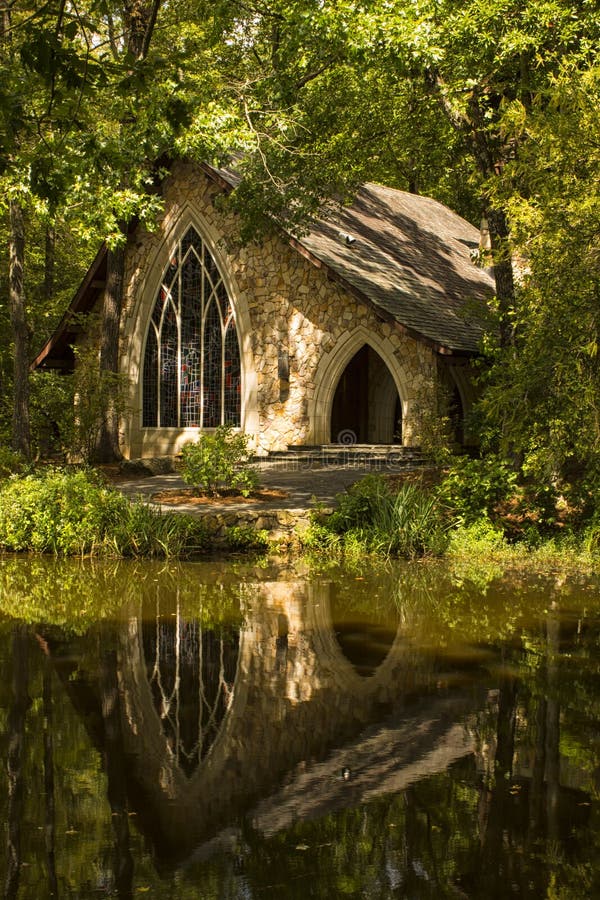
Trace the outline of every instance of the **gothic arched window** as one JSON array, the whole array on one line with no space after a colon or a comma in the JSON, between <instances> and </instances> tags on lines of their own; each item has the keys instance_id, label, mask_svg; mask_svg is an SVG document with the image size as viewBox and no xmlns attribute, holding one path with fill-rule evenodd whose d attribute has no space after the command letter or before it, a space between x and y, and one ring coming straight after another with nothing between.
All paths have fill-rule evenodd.
<instances>
[{"instance_id":1,"label":"gothic arched window","mask_svg":"<svg viewBox=\"0 0 600 900\"><path fill-rule=\"evenodd\" d=\"M195 229L191 226L177 245L163 274L151 318L144 354L142 420L143 427L191 427L208 428L224 425L241 426L241 370L239 346L233 309L218 267L207 246Z\"/></svg>"}]
</instances>

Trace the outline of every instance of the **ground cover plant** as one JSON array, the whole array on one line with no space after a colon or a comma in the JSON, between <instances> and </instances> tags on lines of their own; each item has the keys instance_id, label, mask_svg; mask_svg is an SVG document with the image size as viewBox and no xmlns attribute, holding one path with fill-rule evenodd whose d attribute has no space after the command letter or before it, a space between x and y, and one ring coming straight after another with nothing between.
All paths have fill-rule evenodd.
<instances>
[{"instance_id":1,"label":"ground cover plant","mask_svg":"<svg viewBox=\"0 0 600 900\"><path fill-rule=\"evenodd\" d=\"M494 454L479 458L464 455L446 458L444 465L430 471L399 476L369 475L338 496L334 513L315 509L310 527L302 537L304 547L309 551L327 549L330 553L353 557L370 554L387 557L452 556L479 565L485 560L502 561L516 567L537 563L543 568L568 565L589 569L600 568L600 512L596 507L597 492L591 484L583 491L581 484L555 483L540 484L523 477L509 462Z\"/></svg>"},{"instance_id":2,"label":"ground cover plant","mask_svg":"<svg viewBox=\"0 0 600 900\"><path fill-rule=\"evenodd\" d=\"M131 502L117 491L107 486L98 474L87 469L71 470L46 468L21 477L11 477L0 484L0 548L9 551L29 551L59 555L92 555L126 557L188 556L206 549L208 542L205 528L198 518L179 514L161 514L160 510L141 502Z\"/></svg>"}]
</instances>

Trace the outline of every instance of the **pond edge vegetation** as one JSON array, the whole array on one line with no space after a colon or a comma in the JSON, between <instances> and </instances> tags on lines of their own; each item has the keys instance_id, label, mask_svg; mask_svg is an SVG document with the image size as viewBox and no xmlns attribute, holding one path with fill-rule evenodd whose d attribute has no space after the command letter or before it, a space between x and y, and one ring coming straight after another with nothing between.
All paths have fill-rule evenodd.
<instances>
[{"instance_id":1,"label":"pond edge vegetation","mask_svg":"<svg viewBox=\"0 0 600 900\"><path fill-rule=\"evenodd\" d=\"M457 455L436 469L412 473L403 478L370 473L339 496L334 511L314 506L308 527L298 529L293 541L283 542L303 553L323 553L343 559L452 557L474 575L477 567L574 569L600 572L600 519L595 510L593 488L575 494L548 485L542 490L520 483L513 469L498 457L473 458ZM281 541L271 541L268 532L240 522L227 527L217 545L202 516L162 511L158 506L138 500L131 501L104 480L99 472L88 467L29 467L12 451L0 450L0 548L5 551L127 558L170 558L187 559L210 553L262 553L281 549ZM224 431L218 438L220 455L226 460L227 475L215 477L220 486L228 485L231 473L240 472L240 460L232 467L226 451L230 436ZM234 451L244 464L245 450L237 440ZM184 468L189 484L195 480Z\"/></svg>"}]
</instances>

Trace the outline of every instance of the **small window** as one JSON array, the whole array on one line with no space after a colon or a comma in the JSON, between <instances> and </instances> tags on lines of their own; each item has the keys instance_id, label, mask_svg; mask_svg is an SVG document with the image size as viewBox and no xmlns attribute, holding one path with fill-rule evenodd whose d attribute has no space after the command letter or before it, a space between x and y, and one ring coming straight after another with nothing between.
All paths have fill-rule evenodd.
<instances>
[{"instance_id":1,"label":"small window","mask_svg":"<svg viewBox=\"0 0 600 900\"><path fill-rule=\"evenodd\" d=\"M241 421L241 369L239 345L233 308L218 267L207 246L194 228L190 227L173 251L163 274L150 321L144 357L143 380L143 427L188 427L209 428L227 424L240 427Z\"/></svg>"}]
</instances>

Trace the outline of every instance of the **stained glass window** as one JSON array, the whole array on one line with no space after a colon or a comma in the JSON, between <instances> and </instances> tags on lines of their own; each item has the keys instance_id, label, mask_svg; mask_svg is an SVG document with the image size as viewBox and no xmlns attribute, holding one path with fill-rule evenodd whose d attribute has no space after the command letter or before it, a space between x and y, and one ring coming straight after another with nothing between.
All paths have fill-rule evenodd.
<instances>
[{"instance_id":1,"label":"stained glass window","mask_svg":"<svg viewBox=\"0 0 600 900\"><path fill-rule=\"evenodd\" d=\"M196 230L191 226L173 251L163 275L152 314L145 348L143 376L143 427L190 427L209 428L224 424L239 426L241 422L241 362L234 314L226 288L214 258Z\"/></svg>"}]
</instances>

